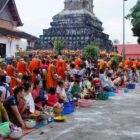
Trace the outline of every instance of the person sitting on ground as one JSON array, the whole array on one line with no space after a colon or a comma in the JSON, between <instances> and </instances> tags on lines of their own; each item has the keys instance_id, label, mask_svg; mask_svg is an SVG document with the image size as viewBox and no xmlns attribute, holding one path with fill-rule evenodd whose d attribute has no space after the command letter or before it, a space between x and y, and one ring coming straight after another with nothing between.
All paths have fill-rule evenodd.
<instances>
[{"instance_id":1,"label":"person sitting on ground","mask_svg":"<svg viewBox=\"0 0 140 140\"><path fill-rule=\"evenodd\" d=\"M22 127L24 130L25 126L25 125L20 113L19 114L18 105L19 103L25 101L24 96L24 92L23 87L16 87L14 90L14 95L9 97L4 103L4 106L7 111L7 112L9 116L10 121L17 126Z\"/></svg>"},{"instance_id":2,"label":"person sitting on ground","mask_svg":"<svg viewBox=\"0 0 140 140\"><path fill-rule=\"evenodd\" d=\"M119 76L113 81L114 85L114 86L118 87L122 85L122 83L124 80L124 74L116 74Z\"/></svg>"},{"instance_id":3,"label":"person sitting on ground","mask_svg":"<svg viewBox=\"0 0 140 140\"><path fill-rule=\"evenodd\" d=\"M100 71L100 75L99 75L101 82L102 88L106 91L108 92L112 91L112 90L108 83L108 80L105 74L104 75L104 70L101 69Z\"/></svg>"},{"instance_id":4,"label":"person sitting on ground","mask_svg":"<svg viewBox=\"0 0 140 140\"><path fill-rule=\"evenodd\" d=\"M94 87L92 83L93 79L92 77L89 77L85 87L83 93L85 96L85 98L92 98L96 99L97 97L97 92L96 92Z\"/></svg>"},{"instance_id":5,"label":"person sitting on ground","mask_svg":"<svg viewBox=\"0 0 140 140\"><path fill-rule=\"evenodd\" d=\"M42 110L42 109L46 103L45 92L46 91L42 90L42 81L38 80L35 80L34 85L33 91L32 94L33 98L35 103L36 109L41 110Z\"/></svg>"},{"instance_id":6,"label":"person sitting on ground","mask_svg":"<svg viewBox=\"0 0 140 140\"><path fill-rule=\"evenodd\" d=\"M1 76L0 74L0 90L2 93L2 102L4 102L10 95L10 89L8 85L8 84L5 83L6 79L6 77L5 76Z\"/></svg>"},{"instance_id":7,"label":"person sitting on ground","mask_svg":"<svg viewBox=\"0 0 140 140\"><path fill-rule=\"evenodd\" d=\"M9 124L12 125L12 124L9 119L9 117L7 113L5 108L2 103L2 92L0 90L0 123L7 122L11 123Z\"/></svg>"},{"instance_id":8,"label":"person sitting on ground","mask_svg":"<svg viewBox=\"0 0 140 140\"><path fill-rule=\"evenodd\" d=\"M72 84L70 91L73 99L75 96L77 98L81 98L81 94L80 91L81 93L80 82L78 79L74 81L73 86Z\"/></svg>"},{"instance_id":9,"label":"person sitting on ground","mask_svg":"<svg viewBox=\"0 0 140 140\"><path fill-rule=\"evenodd\" d=\"M91 69L91 74L90 75L93 79L96 78L96 70L93 66Z\"/></svg>"},{"instance_id":10,"label":"person sitting on ground","mask_svg":"<svg viewBox=\"0 0 140 140\"><path fill-rule=\"evenodd\" d=\"M49 91L49 93L47 101L47 105L53 107L54 107L54 105L58 103L58 99L56 95L56 88L55 87L51 87Z\"/></svg>"},{"instance_id":11,"label":"person sitting on ground","mask_svg":"<svg viewBox=\"0 0 140 140\"><path fill-rule=\"evenodd\" d=\"M65 91L65 86L63 81L59 81L58 84L56 91L57 97L60 103L63 103L68 101L67 98Z\"/></svg>"},{"instance_id":12,"label":"person sitting on ground","mask_svg":"<svg viewBox=\"0 0 140 140\"><path fill-rule=\"evenodd\" d=\"M112 74L110 73L108 73L107 76L109 87L113 90L111 91L115 91L114 84L111 78L112 76Z\"/></svg>"},{"instance_id":13,"label":"person sitting on ground","mask_svg":"<svg viewBox=\"0 0 140 140\"><path fill-rule=\"evenodd\" d=\"M29 112L26 113L34 113L35 111L35 105L31 92L32 94L32 87L30 83L24 83L23 86L25 94L25 103L26 103L24 107L23 106L22 111L24 109L28 109Z\"/></svg>"}]
</instances>

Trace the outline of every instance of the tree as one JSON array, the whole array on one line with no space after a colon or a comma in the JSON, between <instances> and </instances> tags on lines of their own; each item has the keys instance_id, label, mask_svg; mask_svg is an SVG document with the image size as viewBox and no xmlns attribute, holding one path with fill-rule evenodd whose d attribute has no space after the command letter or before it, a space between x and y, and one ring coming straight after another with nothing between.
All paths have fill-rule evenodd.
<instances>
[{"instance_id":1,"label":"tree","mask_svg":"<svg viewBox=\"0 0 140 140\"><path fill-rule=\"evenodd\" d=\"M132 30L134 34L134 36L138 36L138 42L140 45L140 0L138 0L137 4L130 10L132 12L130 14L132 26L133 26Z\"/></svg>"},{"instance_id":2,"label":"tree","mask_svg":"<svg viewBox=\"0 0 140 140\"><path fill-rule=\"evenodd\" d=\"M87 45L85 48L85 54L88 59L96 59L98 57L98 53L99 47L95 45Z\"/></svg>"},{"instance_id":3,"label":"tree","mask_svg":"<svg viewBox=\"0 0 140 140\"><path fill-rule=\"evenodd\" d=\"M66 42L61 40L55 40L54 43L55 48L59 55L60 53L61 55L61 51L64 49Z\"/></svg>"},{"instance_id":4,"label":"tree","mask_svg":"<svg viewBox=\"0 0 140 140\"><path fill-rule=\"evenodd\" d=\"M115 56L114 55L111 59L112 64L111 62L111 68L116 69L118 65L121 60L119 57Z\"/></svg>"}]
</instances>

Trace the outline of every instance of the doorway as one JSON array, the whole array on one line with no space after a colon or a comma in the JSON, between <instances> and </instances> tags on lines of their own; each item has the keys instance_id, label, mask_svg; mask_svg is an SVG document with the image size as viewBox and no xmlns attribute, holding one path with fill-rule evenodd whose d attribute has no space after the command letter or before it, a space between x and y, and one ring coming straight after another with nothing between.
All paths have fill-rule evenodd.
<instances>
[{"instance_id":1,"label":"doorway","mask_svg":"<svg viewBox=\"0 0 140 140\"><path fill-rule=\"evenodd\" d=\"M6 56L6 44L4 44L0 43L0 54L1 58L5 58Z\"/></svg>"}]
</instances>

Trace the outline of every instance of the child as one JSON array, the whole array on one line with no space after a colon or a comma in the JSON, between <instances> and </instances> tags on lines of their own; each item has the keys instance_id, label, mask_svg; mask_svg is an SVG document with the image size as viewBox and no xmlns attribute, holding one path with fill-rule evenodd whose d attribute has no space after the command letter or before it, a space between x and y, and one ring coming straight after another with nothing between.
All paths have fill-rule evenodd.
<instances>
[{"instance_id":1,"label":"child","mask_svg":"<svg viewBox=\"0 0 140 140\"><path fill-rule=\"evenodd\" d=\"M78 79L74 81L74 83L71 88L70 91L73 98L76 97L77 98L81 98L80 91L81 93L80 82Z\"/></svg>"},{"instance_id":2,"label":"child","mask_svg":"<svg viewBox=\"0 0 140 140\"><path fill-rule=\"evenodd\" d=\"M58 84L56 91L57 97L60 103L63 103L68 101L67 98L65 90L65 86L63 81L59 81Z\"/></svg>"},{"instance_id":3,"label":"child","mask_svg":"<svg viewBox=\"0 0 140 140\"><path fill-rule=\"evenodd\" d=\"M33 84L36 80L40 80L41 81L42 80L39 69L35 69L33 71L32 78L32 82Z\"/></svg>"},{"instance_id":4,"label":"child","mask_svg":"<svg viewBox=\"0 0 140 140\"><path fill-rule=\"evenodd\" d=\"M58 99L56 95L56 88L55 87L51 87L49 91L49 93L47 103L48 106L54 107L54 105L58 103Z\"/></svg>"}]
</instances>

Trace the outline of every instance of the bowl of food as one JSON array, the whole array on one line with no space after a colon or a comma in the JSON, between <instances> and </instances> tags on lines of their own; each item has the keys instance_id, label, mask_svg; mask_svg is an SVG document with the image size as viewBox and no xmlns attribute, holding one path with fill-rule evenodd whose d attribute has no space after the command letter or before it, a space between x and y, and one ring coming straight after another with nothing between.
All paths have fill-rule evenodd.
<instances>
[{"instance_id":1,"label":"bowl of food","mask_svg":"<svg viewBox=\"0 0 140 140\"><path fill-rule=\"evenodd\" d=\"M62 122L66 121L67 117L65 116L56 116L55 118L54 116L54 121Z\"/></svg>"},{"instance_id":2,"label":"bowl of food","mask_svg":"<svg viewBox=\"0 0 140 140\"><path fill-rule=\"evenodd\" d=\"M77 102L79 102L79 106L82 107L88 107L92 106L93 102L92 100L81 99Z\"/></svg>"},{"instance_id":3,"label":"bowl of food","mask_svg":"<svg viewBox=\"0 0 140 140\"><path fill-rule=\"evenodd\" d=\"M36 123L34 120L29 120L31 119L27 120L26 119L25 124L26 128L30 129L35 127Z\"/></svg>"},{"instance_id":4,"label":"bowl of food","mask_svg":"<svg viewBox=\"0 0 140 140\"><path fill-rule=\"evenodd\" d=\"M15 127L11 129L11 131L10 136L9 134L10 139L18 139L22 137L23 136L23 132L21 128L20 128Z\"/></svg>"}]
</instances>

